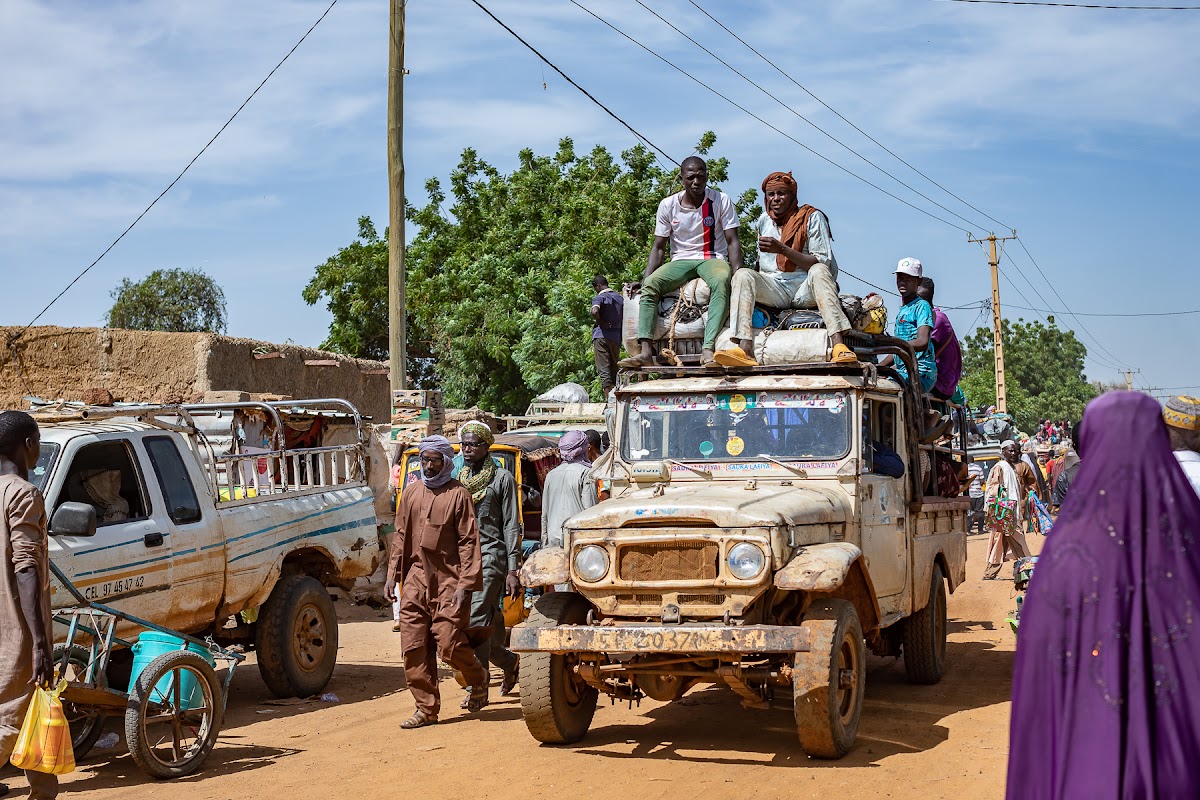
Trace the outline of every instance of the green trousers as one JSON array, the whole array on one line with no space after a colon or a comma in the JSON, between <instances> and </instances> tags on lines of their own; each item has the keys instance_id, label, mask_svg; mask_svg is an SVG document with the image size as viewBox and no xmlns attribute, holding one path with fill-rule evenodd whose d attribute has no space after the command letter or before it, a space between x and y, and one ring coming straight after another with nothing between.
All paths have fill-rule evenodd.
<instances>
[{"instance_id":1,"label":"green trousers","mask_svg":"<svg viewBox=\"0 0 1200 800\"><path fill-rule=\"evenodd\" d=\"M671 261L660 266L643 282L639 310L638 340L652 340L658 305L663 296L681 287L696 277L701 278L709 287L710 293L703 345L705 349L714 349L719 332L727 323L732 269L727 261L720 259L699 260L687 259Z\"/></svg>"}]
</instances>

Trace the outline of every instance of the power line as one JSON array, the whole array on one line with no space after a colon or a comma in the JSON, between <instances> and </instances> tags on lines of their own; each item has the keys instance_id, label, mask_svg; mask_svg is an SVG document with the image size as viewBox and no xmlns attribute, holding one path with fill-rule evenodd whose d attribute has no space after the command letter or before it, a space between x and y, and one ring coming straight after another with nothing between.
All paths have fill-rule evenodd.
<instances>
[{"instance_id":1,"label":"power line","mask_svg":"<svg viewBox=\"0 0 1200 800\"><path fill-rule=\"evenodd\" d=\"M211 138L178 174L106 249L73 279L20 331L8 339L10 344L16 341L31 327L63 296L110 252L183 177L196 162L226 129L278 70L326 17L339 0L333 0L330 4L314 23L256 87Z\"/></svg>"},{"instance_id":2,"label":"power line","mask_svg":"<svg viewBox=\"0 0 1200 800\"><path fill-rule=\"evenodd\" d=\"M690 4L797 87L856 131L911 170L964 205L1006 229L1011 228L954 193L893 151L843 115L782 69L727 26L694 0L689 0Z\"/></svg>"},{"instance_id":3,"label":"power line","mask_svg":"<svg viewBox=\"0 0 1200 800\"><path fill-rule=\"evenodd\" d=\"M982 4L996 4L1003 5L1053 7L1117 10L1158 10L1181 11L1200 11L1200 7L1196 6L1137 6L1092 4L1057 2L1038 2L1034 0L943 0L947 2L956 2Z\"/></svg>"},{"instance_id":4,"label":"power line","mask_svg":"<svg viewBox=\"0 0 1200 800\"><path fill-rule=\"evenodd\" d=\"M1012 304L1005 304L1009 307L1049 314L1088 317L1126 318L1135 317L1178 316L1200 314L1200 309L1181 311L1132 313L1116 313L1086 312L1077 314L1059 310L1023 307Z\"/></svg>"},{"instance_id":5,"label":"power line","mask_svg":"<svg viewBox=\"0 0 1200 800\"><path fill-rule=\"evenodd\" d=\"M969 233L970 231L931 212L913 204L820 153L715 89L711 87L595 13L575 0L570 0L571 3L632 43L636 45L679 73L759 122L783 136L802 148L845 173L915 210L952 228Z\"/></svg>"},{"instance_id":6,"label":"power line","mask_svg":"<svg viewBox=\"0 0 1200 800\"><path fill-rule=\"evenodd\" d=\"M674 159L605 105L567 75L562 70L506 24L498 18L478 0L471 1L499 25L556 72L571 85L651 148L678 166L679 162Z\"/></svg>"},{"instance_id":7,"label":"power line","mask_svg":"<svg viewBox=\"0 0 1200 800\"><path fill-rule=\"evenodd\" d=\"M1065 300L1050 281L1023 241L1018 236L1017 240L1026 256L1034 266L1063 306L1084 332L1100 349L1118 363L1125 363L1105 347L1087 328L1079 317L1075 315Z\"/></svg>"},{"instance_id":8,"label":"power line","mask_svg":"<svg viewBox=\"0 0 1200 800\"><path fill-rule=\"evenodd\" d=\"M978 225L977 221L968 219L923 193L885 169L840 140L792 107L703 45L687 33L640 0L633 1L711 57L820 133L864 162L922 198L969 225Z\"/></svg>"}]
</instances>

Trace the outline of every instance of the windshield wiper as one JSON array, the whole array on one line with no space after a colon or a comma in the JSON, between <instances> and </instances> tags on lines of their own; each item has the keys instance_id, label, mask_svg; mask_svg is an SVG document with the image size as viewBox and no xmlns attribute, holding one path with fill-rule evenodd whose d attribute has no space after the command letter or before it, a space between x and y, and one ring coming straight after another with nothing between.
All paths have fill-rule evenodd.
<instances>
[{"instance_id":1,"label":"windshield wiper","mask_svg":"<svg viewBox=\"0 0 1200 800\"><path fill-rule=\"evenodd\" d=\"M798 476L806 479L808 475L805 469L793 466L786 463L768 454L760 453L757 457L765 459L792 472Z\"/></svg>"},{"instance_id":2,"label":"windshield wiper","mask_svg":"<svg viewBox=\"0 0 1200 800\"><path fill-rule=\"evenodd\" d=\"M713 476L712 472L699 468L693 466L677 460L668 458L661 459L666 463L682 467L703 477L707 480L712 480Z\"/></svg>"}]
</instances>

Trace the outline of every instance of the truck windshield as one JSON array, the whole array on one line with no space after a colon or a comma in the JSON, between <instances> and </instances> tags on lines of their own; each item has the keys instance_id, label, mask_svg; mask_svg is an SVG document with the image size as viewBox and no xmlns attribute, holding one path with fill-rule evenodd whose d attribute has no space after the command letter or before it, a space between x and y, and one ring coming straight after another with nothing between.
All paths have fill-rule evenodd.
<instances>
[{"instance_id":1,"label":"truck windshield","mask_svg":"<svg viewBox=\"0 0 1200 800\"><path fill-rule=\"evenodd\" d=\"M717 393L704 394L652 395L635 396L625 404L622 452L625 459L635 461L667 458L716 461L753 460L761 453L778 458L826 460L840 458L849 451L850 437L847 408L849 400L845 392L769 392Z\"/></svg>"},{"instance_id":2,"label":"truck windshield","mask_svg":"<svg viewBox=\"0 0 1200 800\"><path fill-rule=\"evenodd\" d=\"M45 490L52 466L61 447L57 444L43 442L40 447L39 456L36 463L30 471L28 477L29 481L41 491Z\"/></svg>"}]
</instances>

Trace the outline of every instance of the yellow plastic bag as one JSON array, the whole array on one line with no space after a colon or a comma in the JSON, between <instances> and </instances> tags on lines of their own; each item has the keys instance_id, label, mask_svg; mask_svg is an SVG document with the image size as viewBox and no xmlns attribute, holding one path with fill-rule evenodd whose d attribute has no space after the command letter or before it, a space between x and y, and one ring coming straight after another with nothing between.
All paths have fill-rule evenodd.
<instances>
[{"instance_id":1,"label":"yellow plastic bag","mask_svg":"<svg viewBox=\"0 0 1200 800\"><path fill-rule=\"evenodd\" d=\"M75 771L75 764L70 731L59 695L67 687L64 680L49 692L40 686L36 687L10 759L11 764L20 769L60 775Z\"/></svg>"}]
</instances>

